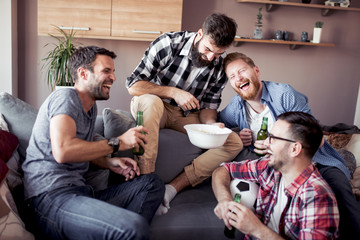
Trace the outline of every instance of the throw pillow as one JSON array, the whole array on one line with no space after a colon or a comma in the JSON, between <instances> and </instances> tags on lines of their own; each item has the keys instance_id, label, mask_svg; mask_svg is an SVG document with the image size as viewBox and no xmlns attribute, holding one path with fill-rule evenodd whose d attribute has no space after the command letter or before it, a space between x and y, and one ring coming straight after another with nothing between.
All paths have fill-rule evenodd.
<instances>
[{"instance_id":1,"label":"throw pillow","mask_svg":"<svg viewBox=\"0 0 360 240\"><path fill-rule=\"evenodd\" d=\"M6 162L9 160L13 153L16 149L18 145L18 140L16 136L9 132L0 129L0 158L1 158Z\"/></svg>"},{"instance_id":2,"label":"throw pillow","mask_svg":"<svg viewBox=\"0 0 360 240\"><path fill-rule=\"evenodd\" d=\"M0 113L0 129L7 131L8 131L8 126L5 120L3 115Z\"/></svg>"},{"instance_id":3,"label":"throw pillow","mask_svg":"<svg viewBox=\"0 0 360 240\"><path fill-rule=\"evenodd\" d=\"M32 130L38 111L34 107L23 101L15 97L10 94L5 92L0 92L0 112L3 114L8 126L10 132L16 136L17 136L19 143L19 149L18 149L20 156L22 162L25 158L26 154L26 150L31 134Z\"/></svg>"},{"instance_id":4,"label":"throw pillow","mask_svg":"<svg viewBox=\"0 0 360 240\"><path fill-rule=\"evenodd\" d=\"M136 123L136 122L132 117L130 113L125 111L119 110L113 110L109 108L105 108L103 111L104 131L104 135L106 139L109 139L113 137L117 137L123 134L128 130L131 128L135 127ZM124 151L120 151L114 156L119 157L128 157L133 158L133 155L131 149Z\"/></svg>"},{"instance_id":5,"label":"throw pillow","mask_svg":"<svg viewBox=\"0 0 360 240\"><path fill-rule=\"evenodd\" d=\"M330 133L326 133L325 138L337 151L341 154L345 161L347 166L351 172L351 177L350 182L352 186L352 189L357 199L360 200L360 134L352 134Z\"/></svg>"},{"instance_id":6,"label":"throw pillow","mask_svg":"<svg viewBox=\"0 0 360 240\"><path fill-rule=\"evenodd\" d=\"M23 172L21 168L20 159L20 157L16 146L16 148L13 152L10 158L4 158L7 166L9 170L7 177L6 176L8 187L9 187L11 191L17 186L21 184L22 184L22 180ZM1 113L0 114L0 128L5 131L9 131L8 130L7 124ZM13 139L12 141L14 141L14 137L16 138L16 142L18 142L17 138L13 135L9 135L11 136L9 137ZM4 150L0 147L1 152Z\"/></svg>"},{"instance_id":7,"label":"throw pillow","mask_svg":"<svg viewBox=\"0 0 360 240\"><path fill-rule=\"evenodd\" d=\"M35 239L33 235L25 229L25 225L18 215L15 203L5 181L3 181L0 186L0 210L1 208L0 215L0 239L27 240L33 240Z\"/></svg>"},{"instance_id":8,"label":"throw pillow","mask_svg":"<svg viewBox=\"0 0 360 240\"><path fill-rule=\"evenodd\" d=\"M120 110L113 110L109 108L105 108L103 111L104 129L104 137L108 139L112 137L116 137L121 135L131 128L135 127L136 123L134 119L127 114L127 112Z\"/></svg>"}]
</instances>

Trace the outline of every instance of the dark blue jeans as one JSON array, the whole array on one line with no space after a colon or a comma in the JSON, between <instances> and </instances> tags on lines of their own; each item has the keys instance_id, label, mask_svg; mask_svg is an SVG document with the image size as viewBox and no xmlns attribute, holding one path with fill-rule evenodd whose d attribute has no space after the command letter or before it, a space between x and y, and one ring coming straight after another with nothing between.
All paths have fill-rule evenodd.
<instances>
[{"instance_id":1,"label":"dark blue jeans","mask_svg":"<svg viewBox=\"0 0 360 240\"><path fill-rule=\"evenodd\" d=\"M128 182L112 186L104 190L94 192L91 186L70 186L55 190L30 199L28 202L32 217L36 219L35 227L38 239L74 239L78 240L85 239L149 239L149 225L158 207L163 200L164 192L164 184L156 174L149 174L147 175L142 175Z\"/></svg>"}]
</instances>

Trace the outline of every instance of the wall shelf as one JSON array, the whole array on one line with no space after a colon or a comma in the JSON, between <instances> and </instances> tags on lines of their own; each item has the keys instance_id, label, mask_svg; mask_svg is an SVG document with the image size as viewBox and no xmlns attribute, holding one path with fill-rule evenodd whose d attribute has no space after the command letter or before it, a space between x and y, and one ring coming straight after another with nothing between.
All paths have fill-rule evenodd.
<instances>
[{"instance_id":1,"label":"wall shelf","mask_svg":"<svg viewBox=\"0 0 360 240\"><path fill-rule=\"evenodd\" d=\"M269 39L270 40L262 39L257 39L239 38L235 38L234 41L234 45L237 46L238 46L244 43L255 43L272 44L289 45L290 50L294 50L301 46L307 46L326 47L333 47L336 45L332 43L314 43L310 42L292 41L277 40Z\"/></svg>"},{"instance_id":2,"label":"wall shelf","mask_svg":"<svg viewBox=\"0 0 360 240\"><path fill-rule=\"evenodd\" d=\"M331 6L327 6L319 4L307 4L303 3L285 2L274 1L264 0L237 0L237 2L242 3L252 3L265 4L266 6L266 11L268 11L268 12L272 10L274 5L290 6L297 7L314 8L321 9L321 14L322 16L326 16L331 12L329 11L335 10L360 11L360 8L346 7L342 7L334 6L336 7Z\"/></svg>"}]
</instances>

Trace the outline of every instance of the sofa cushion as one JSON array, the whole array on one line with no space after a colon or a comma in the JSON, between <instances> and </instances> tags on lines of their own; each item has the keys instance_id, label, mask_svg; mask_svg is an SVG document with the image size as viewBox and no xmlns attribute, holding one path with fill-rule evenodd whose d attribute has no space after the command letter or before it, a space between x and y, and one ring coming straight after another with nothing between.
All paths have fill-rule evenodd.
<instances>
[{"instance_id":1,"label":"sofa cushion","mask_svg":"<svg viewBox=\"0 0 360 240\"><path fill-rule=\"evenodd\" d=\"M25 159L26 151L38 110L32 106L25 102L3 91L0 95L0 113L2 113L7 123L10 132L17 136L19 143L19 149L18 149L20 156L22 162Z\"/></svg>"},{"instance_id":2,"label":"sofa cushion","mask_svg":"<svg viewBox=\"0 0 360 240\"><path fill-rule=\"evenodd\" d=\"M165 240L169 239L176 240L188 240L211 239L224 240L229 239L224 236L224 228L225 226L222 220L218 219L214 212L217 202L212 190L211 183L211 179L208 179L195 187L190 187L181 192L171 201L169 210L167 214L155 216L151 224L150 240ZM241 233L237 231L236 239L242 239Z\"/></svg>"},{"instance_id":3,"label":"sofa cushion","mask_svg":"<svg viewBox=\"0 0 360 240\"><path fill-rule=\"evenodd\" d=\"M103 111L104 133L104 136L107 140L113 137L117 137L121 135L126 132L129 128L135 127L136 123L135 121L128 112L121 110L113 110L109 108L105 108ZM118 157L129 157L133 158L133 155L131 149L129 150L124 151L120 151L115 155Z\"/></svg>"},{"instance_id":4,"label":"sofa cushion","mask_svg":"<svg viewBox=\"0 0 360 240\"><path fill-rule=\"evenodd\" d=\"M168 183L176 177L180 173L184 170L184 167L188 165L197 157L203 152L203 150L191 144L190 140L186 134L170 129L160 129L159 134L159 141L158 154L155 166L155 173L166 183ZM176 141L173 140L176 139Z\"/></svg>"},{"instance_id":5,"label":"sofa cushion","mask_svg":"<svg viewBox=\"0 0 360 240\"><path fill-rule=\"evenodd\" d=\"M104 131L104 137L108 139L112 137L116 137L121 135L126 132L129 128L135 127L136 123L134 119L128 115L125 111L119 110L113 110L109 108L105 108L103 111Z\"/></svg>"}]
</instances>

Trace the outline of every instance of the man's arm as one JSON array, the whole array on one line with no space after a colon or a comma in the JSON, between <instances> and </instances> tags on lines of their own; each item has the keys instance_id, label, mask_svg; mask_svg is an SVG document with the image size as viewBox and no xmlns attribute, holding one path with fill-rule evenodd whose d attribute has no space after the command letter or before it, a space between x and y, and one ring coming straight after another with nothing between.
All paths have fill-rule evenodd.
<instances>
[{"instance_id":1,"label":"man's arm","mask_svg":"<svg viewBox=\"0 0 360 240\"><path fill-rule=\"evenodd\" d=\"M76 135L76 124L73 118L64 114L58 115L51 118L50 123L50 138L53 155L56 161L60 163L75 162L81 162L92 161L98 159L102 159L113 152L113 148L108 145L108 140L101 140L92 142L80 139ZM142 126L138 126L130 129L122 135L118 137L120 141L120 146L119 150L126 150L141 145L145 150L146 135L142 134L141 131L148 133L148 131Z\"/></svg>"},{"instance_id":2,"label":"man's arm","mask_svg":"<svg viewBox=\"0 0 360 240\"><path fill-rule=\"evenodd\" d=\"M67 115L61 114L53 117L50 121L50 138L52 149L53 155L56 161L60 163L75 162L80 162L89 161L111 154L113 150L111 146L108 145L107 140L103 140L94 142L90 142L77 138L76 133L76 125L74 119Z\"/></svg>"},{"instance_id":3,"label":"man's arm","mask_svg":"<svg viewBox=\"0 0 360 240\"><path fill-rule=\"evenodd\" d=\"M223 220L226 226L230 229L233 227L229 224L229 220L226 215L229 210L229 204L232 200L232 198L230 192L230 184L231 178L229 173L226 168L222 166L216 169L215 170L212 175L212 186L214 194L218 202L218 203L214 210L215 213L218 218Z\"/></svg>"},{"instance_id":4,"label":"man's arm","mask_svg":"<svg viewBox=\"0 0 360 240\"><path fill-rule=\"evenodd\" d=\"M129 93L134 96L139 96L145 94L152 94L157 96L163 99L174 99L177 104L184 110L200 109L199 101L190 93L181 89L175 87L163 86L158 85L151 82L145 81L138 81L131 86L128 90Z\"/></svg>"}]
</instances>

